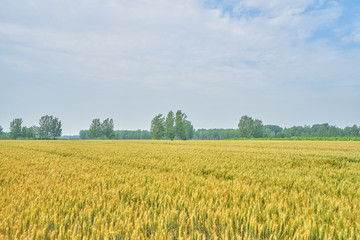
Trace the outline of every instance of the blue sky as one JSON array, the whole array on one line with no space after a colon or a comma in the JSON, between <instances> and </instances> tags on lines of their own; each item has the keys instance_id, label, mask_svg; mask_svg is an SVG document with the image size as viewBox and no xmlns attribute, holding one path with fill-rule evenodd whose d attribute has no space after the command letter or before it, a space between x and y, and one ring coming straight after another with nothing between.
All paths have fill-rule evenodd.
<instances>
[{"instance_id":1,"label":"blue sky","mask_svg":"<svg viewBox=\"0 0 360 240\"><path fill-rule=\"evenodd\" d=\"M236 128L240 117L246 114L263 120L264 124L277 124L281 126L306 125L325 122L342 127L355 124L360 125L360 2L354 1L301 0L297 1L277 0L227 0L223 1L177 0L139 0L127 1L105 0L19 1L4 0L0 9L0 99L1 103L0 125L7 131L12 118L22 117L26 126L37 125L40 117L47 114L59 117L62 121L64 134L77 134L79 130L88 128L93 118L114 118L116 129L149 129L151 119L157 114L179 109L183 110L196 128Z\"/></svg>"}]
</instances>

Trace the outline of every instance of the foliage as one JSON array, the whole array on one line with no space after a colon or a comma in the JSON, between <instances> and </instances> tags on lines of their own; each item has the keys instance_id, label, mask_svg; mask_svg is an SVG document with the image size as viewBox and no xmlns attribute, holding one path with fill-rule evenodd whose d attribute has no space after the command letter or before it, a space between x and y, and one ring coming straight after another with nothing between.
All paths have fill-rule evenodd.
<instances>
[{"instance_id":1,"label":"foliage","mask_svg":"<svg viewBox=\"0 0 360 240\"><path fill-rule=\"evenodd\" d=\"M114 131L114 123L113 119L108 118L106 119L101 123L100 118L95 118L97 119L93 119L89 129L89 131L85 132L84 130L80 131L81 136L79 137L82 139L103 139L105 138L110 139L114 139L116 135Z\"/></svg>"},{"instance_id":2,"label":"foliage","mask_svg":"<svg viewBox=\"0 0 360 240\"><path fill-rule=\"evenodd\" d=\"M10 139L16 139L22 137L22 124L23 122L21 118L15 118L10 124Z\"/></svg>"},{"instance_id":3,"label":"foliage","mask_svg":"<svg viewBox=\"0 0 360 240\"><path fill-rule=\"evenodd\" d=\"M90 137L91 138L95 139L99 139L102 135L102 131L100 119L98 118L94 119L93 119L89 129Z\"/></svg>"},{"instance_id":4,"label":"foliage","mask_svg":"<svg viewBox=\"0 0 360 240\"><path fill-rule=\"evenodd\" d=\"M153 139L163 139L164 137L167 139L172 140L176 138L181 140L192 139L195 131L193 126L190 121L187 120L187 115L180 110L178 110L175 115L175 118L172 110L167 115L165 120L162 114L160 114L153 118L151 125L151 135Z\"/></svg>"},{"instance_id":5,"label":"foliage","mask_svg":"<svg viewBox=\"0 0 360 240\"><path fill-rule=\"evenodd\" d=\"M91 137L90 130L80 130L79 134L79 138L82 139L91 139Z\"/></svg>"},{"instance_id":6,"label":"foliage","mask_svg":"<svg viewBox=\"0 0 360 240\"><path fill-rule=\"evenodd\" d=\"M113 139L151 139L151 135L149 131L145 130L115 130L112 135ZM92 139L92 137L89 130L80 130L79 135L80 139Z\"/></svg>"},{"instance_id":7,"label":"foliage","mask_svg":"<svg viewBox=\"0 0 360 240\"><path fill-rule=\"evenodd\" d=\"M28 127L24 126L23 128L22 126L22 134L23 138L28 139L35 139L35 136L34 127Z\"/></svg>"},{"instance_id":8,"label":"foliage","mask_svg":"<svg viewBox=\"0 0 360 240\"><path fill-rule=\"evenodd\" d=\"M234 138L238 138L239 136L239 131L236 129L197 129L194 133L194 139L201 140L217 140Z\"/></svg>"},{"instance_id":9,"label":"foliage","mask_svg":"<svg viewBox=\"0 0 360 240\"><path fill-rule=\"evenodd\" d=\"M165 134L164 118L162 114L159 114L155 116L151 122L151 128L150 132L153 139L157 139L158 140L163 138Z\"/></svg>"},{"instance_id":10,"label":"foliage","mask_svg":"<svg viewBox=\"0 0 360 240\"><path fill-rule=\"evenodd\" d=\"M175 137L175 120L173 111L170 111L167 115L165 122L165 137L171 140L173 140Z\"/></svg>"},{"instance_id":11,"label":"foliage","mask_svg":"<svg viewBox=\"0 0 360 240\"><path fill-rule=\"evenodd\" d=\"M253 126L252 137L256 138L260 138L263 137L263 125L261 120L255 119L253 123Z\"/></svg>"},{"instance_id":12,"label":"foliage","mask_svg":"<svg viewBox=\"0 0 360 240\"><path fill-rule=\"evenodd\" d=\"M136 131L130 130L119 130L115 131L115 139L151 139L151 135L149 131L145 130L134 130Z\"/></svg>"},{"instance_id":13,"label":"foliage","mask_svg":"<svg viewBox=\"0 0 360 240\"><path fill-rule=\"evenodd\" d=\"M252 138L252 137L256 138L260 138L263 137L263 125L261 120L255 119L255 120L251 117L247 117L249 116L245 115L241 117L241 118L238 125L240 136L241 137L248 138Z\"/></svg>"},{"instance_id":14,"label":"foliage","mask_svg":"<svg viewBox=\"0 0 360 240\"><path fill-rule=\"evenodd\" d=\"M281 126L273 125L265 125L263 128L263 136L266 138L274 138L276 135L277 134L283 131L283 128L279 127Z\"/></svg>"},{"instance_id":15,"label":"foliage","mask_svg":"<svg viewBox=\"0 0 360 240\"><path fill-rule=\"evenodd\" d=\"M193 126L190 121L186 120L187 135L187 139L192 139L194 138L195 130Z\"/></svg>"},{"instance_id":16,"label":"foliage","mask_svg":"<svg viewBox=\"0 0 360 240\"><path fill-rule=\"evenodd\" d=\"M0 239L360 239L360 194L358 181L360 177L360 146L357 142L257 141L149 141L59 141L55 142L33 141L0 141Z\"/></svg>"},{"instance_id":17,"label":"foliage","mask_svg":"<svg viewBox=\"0 0 360 240\"><path fill-rule=\"evenodd\" d=\"M109 139L113 139L115 137L114 128L114 124L113 119L112 119L106 118L108 119L105 119L101 125L101 129L102 135L103 135L107 138Z\"/></svg>"},{"instance_id":18,"label":"foliage","mask_svg":"<svg viewBox=\"0 0 360 240\"><path fill-rule=\"evenodd\" d=\"M240 137L248 138L252 137L253 128L253 124L254 120L252 118L245 115L246 116L242 116L239 122L238 126L240 134Z\"/></svg>"},{"instance_id":19,"label":"foliage","mask_svg":"<svg viewBox=\"0 0 360 240\"><path fill-rule=\"evenodd\" d=\"M50 115L45 115L40 118L39 122L38 135L40 139L55 139L56 137L60 137L62 133L61 122L57 117L49 116Z\"/></svg>"},{"instance_id":20,"label":"foliage","mask_svg":"<svg viewBox=\"0 0 360 240\"><path fill-rule=\"evenodd\" d=\"M3 129L1 125L0 128L0 139L4 140L2 139L8 139L9 137L8 138L7 133L3 132Z\"/></svg>"},{"instance_id":21,"label":"foliage","mask_svg":"<svg viewBox=\"0 0 360 240\"><path fill-rule=\"evenodd\" d=\"M179 109L176 113L175 120L175 133L178 138L182 140L186 140L187 138L188 131L187 124L187 115L180 110Z\"/></svg>"}]
</instances>

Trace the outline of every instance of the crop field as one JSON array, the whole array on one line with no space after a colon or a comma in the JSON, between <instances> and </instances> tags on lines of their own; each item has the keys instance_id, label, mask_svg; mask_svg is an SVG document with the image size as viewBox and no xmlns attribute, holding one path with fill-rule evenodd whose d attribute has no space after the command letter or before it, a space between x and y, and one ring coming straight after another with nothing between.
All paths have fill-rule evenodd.
<instances>
[{"instance_id":1,"label":"crop field","mask_svg":"<svg viewBox=\"0 0 360 240\"><path fill-rule=\"evenodd\" d=\"M182 239L360 239L360 142L273 141L83 141L58 141L0 141L0 239Z\"/></svg>"}]
</instances>

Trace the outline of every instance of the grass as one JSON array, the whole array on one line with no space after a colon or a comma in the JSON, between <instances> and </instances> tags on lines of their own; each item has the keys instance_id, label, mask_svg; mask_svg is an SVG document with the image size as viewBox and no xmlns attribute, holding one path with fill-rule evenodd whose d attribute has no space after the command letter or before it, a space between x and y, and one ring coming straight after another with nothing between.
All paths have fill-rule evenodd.
<instances>
[{"instance_id":1,"label":"grass","mask_svg":"<svg viewBox=\"0 0 360 240\"><path fill-rule=\"evenodd\" d=\"M0 239L7 239L129 239L291 239L355 239L360 237L360 145L356 142L294 141L134 141L80 141L0 141Z\"/></svg>"}]
</instances>

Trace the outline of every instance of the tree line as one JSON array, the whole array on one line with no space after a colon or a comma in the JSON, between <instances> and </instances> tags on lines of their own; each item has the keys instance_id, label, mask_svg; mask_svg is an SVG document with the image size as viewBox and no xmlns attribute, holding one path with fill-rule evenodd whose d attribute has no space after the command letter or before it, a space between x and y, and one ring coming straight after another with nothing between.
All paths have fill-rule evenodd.
<instances>
[{"instance_id":1,"label":"tree line","mask_svg":"<svg viewBox=\"0 0 360 240\"><path fill-rule=\"evenodd\" d=\"M152 139L166 139L171 140L178 139L183 140L192 139L194 135L194 128L190 121L187 119L187 115L180 110L177 110L175 116L173 111L169 111L166 117L161 114L156 115L151 122L151 127L150 131Z\"/></svg>"},{"instance_id":2,"label":"tree line","mask_svg":"<svg viewBox=\"0 0 360 240\"><path fill-rule=\"evenodd\" d=\"M165 139L172 140L176 139L183 140L188 140L192 139L199 140L215 140L237 138L297 138L295 137L310 138L343 137L360 137L360 127L356 125L350 127L340 128L327 123L301 126L295 126L288 128L283 128L277 125L263 125L262 121L245 115L240 118L237 129L199 129L195 130L191 122L187 119L187 115L180 110L175 112L169 111L167 115L159 114L152 119L150 131L146 130L114 130L114 123L113 119L108 118L102 121L98 118L93 119L88 129L79 131L79 139ZM0 139L55 139L61 136L62 133L61 122L58 118L47 115L41 117L38 126L27 127L22 125L23 122L21 118L15 118L10 123L10 132L5 133L0 125Z\"/></svg>"},{"instance_id":3,"label":"tree line","mask_svg":"<svg viewBox=\"0 0 360 240\"><path fill-rule=\"evenodd\" d=\"M114 130L114 123L113 119L108 118L101 122L99 118L95 118L97 119L93 119L91 124L90 125L89 129L85 130L80 130L79 134L79 138L82 139L151 139L151 136L149 131L145 130L138 130L134 131L128 130Z\"/></svg>"},{"instance_id":4,"label":"tree line","mask_svg":"<svg viewBox=\"0 0 360 240\"><path fill-rule=\"evenodd\" d=\"M45 115L40 118L39 122L39 126L34 126L36 125L30 127L22 126L23 122L22 118L17 118L13 119L10 123L10 132L8 133L3 132L3 129L0 125L0 139L55 139L62 135L62 128L61 121L56 117Z\"/></svg>"},{"instance_id":5,"label":"tree line","mask_svg":"<svg viewBox=\"0 0 360 240\"><path fill-rule=\"evenodd\" d=\"M151 139L151 136L149 131L143 130L138 130L134 131L128 130L114 130L114 123L113 119L108 118L101 122L102 121L98 118L94 118L96 119L93 119L89 127L89 129L85 130L80 130L79 134L79 138L82 139Z\"/></svg>"},{"instance_id":6,"label":"tree line","mask_svg":"<svg viewBox=\"0 0 360 240\"><path fill-rule=\"evenodd\" d=\"M246 115L245 115L240 118L237 129L200 129L194 130L193 126L189 125L188 129L190 133L186 139L203 140L216 140L238 138L294 138L298 137L307 138L316 138L339 137L360 137L360 127L356 125L350 127L340 128L327 123L301 126L295 126L288 128L283 128L277 125L264 125L260 119L255 119ZM160 114L154 117L152 124L158 127L153 127L154 133L158 132L161 134L152 134L153 139L171 139L166 133L168 129L172 129L170 123L170 128L166 126L167 119L172 117L170 112L170 117L167 117L164 121L164 117ZM171 123L171 120L167 121Z\"/></svg>"},{"instance_id":7,"label":"tree line","mask_svg":"<svg viewBox=\"0 0 360 240\"><path fill-rule=\"evenodd\" d=\"M354 125L351 127L340 128L335 126L330 125L327 123L319 124L315 124L311 126L295 126L288 128L283 128L279 126L275 125L263 125L261 120L251 118L245 115L240 120L238 125L239 131L239 137L244 138L282 138L307 137L311 138L318 137L360 137L360 126Z\"/></svg>"},{"instance_id":8,"label":"tree line","mask_svg":"<svg viewBox=\"0 0 360 240\"><path fill-rule=\"evenodd\" d=\"M102 123L99 118L93 119L88 130L80 130L79 135L80 139L170 139L168 140L181 139L181 140L192 139L194 136L194 129L190 121L187 120L187 115L180 110L178 110L175 115L173 111L171 111L167 114L166 118L161 114L156 115L151 122L151 126L150 131L144 130L138 130L134 131L128 130L114 130L113 119L106 118Z\"/></svg>"},{"instance_id":9,"label":"tree line","mask_svg":"<svg viewBox=\"0 0 360 240\"><path fill-rule=\"evenodd\" d=\"M150 132L151 131L145 130L114 130L115 136L113 139L117 140L124 139L129 139L127 140L134 139L132 140L141 139L152 139ZM80 130L79 137L81 139L95 139L91 134L89 130ZM102 138L98 138L101 139L107 139L104 137Z\"/></svg>"}]
</instances>

